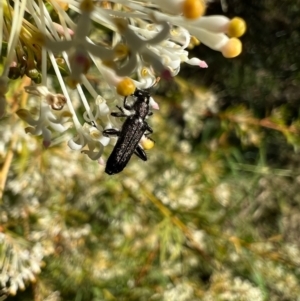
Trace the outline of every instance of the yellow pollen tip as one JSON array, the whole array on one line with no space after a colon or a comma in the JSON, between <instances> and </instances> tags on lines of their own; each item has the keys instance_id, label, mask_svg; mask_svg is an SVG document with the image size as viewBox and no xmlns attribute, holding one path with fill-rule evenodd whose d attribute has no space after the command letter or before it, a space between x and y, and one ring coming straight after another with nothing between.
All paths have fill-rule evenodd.
<instances>
[{"instance_id":1,"label":"yellow pollen tip","mask_svg":"<svg viewBox=\"0 0 300 301\"><path fill-rule=\"evenodd\" d=\"M94 10L94 6L93 1L89 0L83 0L80 5L80 10L83 12L92 12Z\"/></svg>"},{"instance_id":2,"label":"yellow pollen tip","mask_svg":"<svg viewBox=\"0 0 300 301\"><path fill-rule=\"evenodd\" d=\"M228 35L231 37L236 37L236 38L240 37L245 33L246 29L246 23L242 18L236 17L229 22L228 33Z\"/></svg>"},{"instance_id":3,"label":"yellow pollen tip","mask_svg":"<svg viewBox=\"0 0 300 301\"><path fill-rule=\"evenodd\" d=\"M223 56L226 58L233 58L239 55L242 51L242 44L240 40L236 38L231 38L223 48L222 51Z\"/></svg>"},{"instance_id":4,"label":"yellow pollen tip","mask_svg":"<svg viewBox=\"0 0 300 301\"><path fill-rule=\"evenodd\" d=\"M202 0L184 0L182 8L182 11L185 18L190 19L196 19L204 15L204 14L206 10L205 2Z\"/></svg>"},{"instance_id":5,"label":"yellow pollen tip","mask_svg":"<svg viewBox=\"0 0 300 301\"><path fill-rule=\"evenodd\" d=\"M144 150L148 150L153 148L155 143L154 142L153 140L146 137L144 137L140 143Z\"/></svg>"},{"instance_id":6,"label":"yellow pollen tip","mask_svg":"<svg viewBox=\"0 0 300 301\"><path fill-rule=\"evenodd\" d=\"M134 92L136 88L134 82L129 78L124 78L123 80L119 82L116 88L117 93L122 96L128 96L134 93Z\"/></svg>"},{"instance_id":7,"label":"yellow pollen tip","mask_svg":"<svg viewBox=\"0 0 300 301\"><path fill-rule=\"evenodd\" d=\"M128 56L129 52L129 49L127 45L123 44L118 44L114 49L115 54L118 59L122 59Z\"/></svg>"}]
</instances>

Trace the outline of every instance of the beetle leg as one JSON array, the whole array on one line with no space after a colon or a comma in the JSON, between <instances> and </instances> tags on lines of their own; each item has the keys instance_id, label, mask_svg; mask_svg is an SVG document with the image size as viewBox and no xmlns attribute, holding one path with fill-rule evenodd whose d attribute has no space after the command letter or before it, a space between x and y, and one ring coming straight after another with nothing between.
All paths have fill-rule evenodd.
<instances>
[{"instance_id":1,"label":"beetle leg","mask_svg":"<svg viewBox=\"0 0 300 301\"><path fill-rule=\"evenodd\" d=\"M122 107L121 107L117 105L116 107L123 113L125 113Z\"/></svg>"},{"instance_id":2,"label":"beetle leg","mask_svg":"<svg viewBox=\"0 0 300 301\"><path fill-rule=\"evenodd\" d=\"M116 129L107 129L103 131L103 135L107 137L112 136L120 136L121 133L122 132Z\"/></svg>"},{"instance_id":3,"label":"beetle leg","mask_svg":"<svg viewBox=\"0 0 300 301\"><path fill-rule=\"evenodd\" d=\"M120 112L113 112L112 111L111 116L118 117L127 117L129 116L124 113Z\"/></svg>"},{"instance_id":4,"label":"beetle leg","mask_svg":"<svg viewBox=\"0 0 300 301\"><path fill-rule=\"evenodd\" d=\"M97 125L95 121L92 121L90 122L91 126L92 126L96 128L97 128Z\"/></svg>"},{"instance_id":5,"label":"beetle leg","mask_svg":"<svg viewBox=\"0 0 300 301\"><path fill-rule=\"evenodd\" d=\"M153 131L151 127L146 123L145 122L146 130L147 131L149 132L146 134L150 134L154 132Z\"/></svg>"},{"instance_id":6,"label":"beetle leg","mask_svg":"<svg viewBox=\"0 0 300 301\"><path fill-rule=\"evenodd\" d=\"M145 152L142 147L138 145L135 150L134 153L136 155L141 159L144 161L147 161L147 156Z\"/></svg>"},{"instance_id":7,"label":"beetle leg","mask_svg":"<svg viewBox=\"0 0 300 301\"><path fill-rule=\"evenodd\" d=\"M152 133L147 133L143 135L147 138L147 139L152 141L155 142L155 140L148 136Z\"/></svg>"},{"instance_id":8,"label":"beetle leg","mask_svg":"<svg viewBox=\"0 0 300 301\"><path fill-rule=\"evenodd\" d=\"M118 106L115 106L121 111L119 112L113 112L112 111L111 116L118 117L128 117L128 115L124 112L123 108L122 108Z\"/></svg>"}]
</instances>

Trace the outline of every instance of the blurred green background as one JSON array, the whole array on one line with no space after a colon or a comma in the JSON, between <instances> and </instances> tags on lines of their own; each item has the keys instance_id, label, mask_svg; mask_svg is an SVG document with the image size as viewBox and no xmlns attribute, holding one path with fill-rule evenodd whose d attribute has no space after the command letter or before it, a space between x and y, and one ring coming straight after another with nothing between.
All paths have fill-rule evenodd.
<instances>
[{"instance_id":1,"label":"blurred green background","mask_svg":"<svg viewBox=\"0 0 300 301\"><path fill-rule=\"evenodd\" d=\"M1 300L65 301L156 300L250 301L254 300L289 301L300 300L300 189L299 147L300 59L300 0L275 1L267 0L226 0L227 10L225 14L219 1L210 3L207 14L223 14L229 17L240 16L247 22L247 32L242 38L243 52L239 57L229 60L201 45L191 50L190 57L196 56L206 61L210 67L206 70L183 65L180 75L171 84L162 82L153 96L161 108L148 120L154 131L155 148L148 152L149 160L145 163L133 156L128 167L120 174L110 177L104 173L105 169L78 152L71 151L59 138L50 149L44 150L40 139L24 134L24 124L13 114L1 120L0 177L3 194L0 205L0 285L9 284L9 290L3 290ZM9 98L11 112L15 111L25 97L18 86Z\"/></svg>"}]
</instances>

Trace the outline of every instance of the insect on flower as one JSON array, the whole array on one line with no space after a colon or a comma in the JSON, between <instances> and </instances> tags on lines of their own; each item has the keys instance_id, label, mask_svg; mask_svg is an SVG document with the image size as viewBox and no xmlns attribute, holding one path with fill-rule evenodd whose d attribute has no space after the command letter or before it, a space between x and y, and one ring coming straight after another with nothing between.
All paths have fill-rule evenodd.
<instances>
[{"instance_id":1,"label":"insect on flower","mask_svg":"<svg viewBox=\"0 0 300 301\"><path fill-rule=\"evenodd\" d=\"M121 172L126 166L130 159L133 153L135 154L144 161L147 161L147 156L144 150L140 144L140 142L144 135L151 134L153 131L145 120L149 116L153 114L150 110L150 104L149 106L150 96L149 89L144 90L136 89L134 93L129 97L133 97L134 101L131 105L126 95L123 106L127 110L133 111L131 115L126 115L122 107L117 107L121 112L112 112L111 115L117 117L127 117L121 129L122 130L112 129L107 129L102 132L106 136L117 136L118 138L117 142L112 152L107 161L105 172L110 175ZM152 140L147 136L149 144L149 138L151 142Z\"/></svg>"}]
</instances>

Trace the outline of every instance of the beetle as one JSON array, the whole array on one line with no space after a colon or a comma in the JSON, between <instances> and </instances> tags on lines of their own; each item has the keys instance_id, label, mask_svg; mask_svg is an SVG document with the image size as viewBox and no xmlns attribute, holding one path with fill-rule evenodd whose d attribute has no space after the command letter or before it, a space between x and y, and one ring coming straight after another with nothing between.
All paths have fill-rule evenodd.
<instances>
[{"instance_id":1,"label":"beetle","mask_svg":"<svg viewBox=\"0 0 300 301\"><path fill-rule=\"evenodd\" d=\"M145 120L149 116L153 114L150 110L150 93L149 89L147 90L136 89L134 93L130 96L135 100L132 104L128 104L128 96L124 97L123 107L127 110L133 111L131 115L127 116L122 108L117 106L120 112L112 112L111 115L115 117L127 117L123 124L121 130L113 129L107 129L103 131L104 136L117 136L118 139L112 152L107 161L105 172L110 175L121 172L125 168L134 152L134 154L144 161L147 161L147 156L143 148L139 144L142 137L153 133L152 129Z\"/></svg>"}]
</instances>

